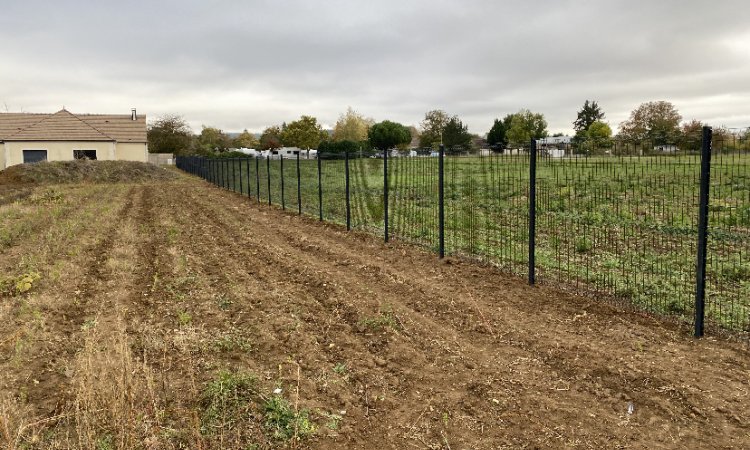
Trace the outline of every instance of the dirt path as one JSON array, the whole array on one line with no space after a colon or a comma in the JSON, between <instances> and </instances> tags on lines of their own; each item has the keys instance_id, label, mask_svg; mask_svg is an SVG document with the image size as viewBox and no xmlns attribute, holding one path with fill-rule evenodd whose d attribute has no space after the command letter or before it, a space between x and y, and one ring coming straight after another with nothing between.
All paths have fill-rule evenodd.
<instances>
[{"instance_id":1,"label":"dirt path","mask_svg":"<svg viewBox=\"0 0 750 450\"><path fill-rule=\"evenodd\" d=\"M91 442L139 436L154 448L217 448L251 444L267 447L393 449L408 448L740 448L750 446L750 364L747 345L710 337L696 342L686 331L654 319L545 287L530 287L491 268L456 260L439 261L434 255L400 243L383 244L380 239L284 213L190 178L173 184L134 185L112 213L116 219L107 235L74 260L90 266L77 290L84 314L97 316L97 334L81 329L82 319L46 331L80 335L65 351L88 349L95 340L129 343L117 355L139 369L123 395L149 414L113 414L150 424L119 430L102 424L109 434L61 421L48 443L90 429ZM252 407L212 428L206 423L206 389L222 370L256 377ZM268 435L268 411L261 407L277 387L297 412L306 409L317 430L305 439L282 440ZM80 375L43 379L45 388L27 399L33 405L81 404ZM4 364L22 380L24 367ZM147 397L132 390L141 385ZM7 382L6 391L18 387Z\"/></svg>"}]
</instances>

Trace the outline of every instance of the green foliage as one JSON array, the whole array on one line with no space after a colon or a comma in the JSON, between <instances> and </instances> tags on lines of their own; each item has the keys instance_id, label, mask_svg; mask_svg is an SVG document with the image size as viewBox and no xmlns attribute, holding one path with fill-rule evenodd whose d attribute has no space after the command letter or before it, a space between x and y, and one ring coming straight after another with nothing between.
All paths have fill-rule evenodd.
<instances>
[{"instance_id":1,"label":"green foliage","mask_svg":"<svg viewBox=\"0 0 750 450\"><path fill-rule=\"evenodd\" d=\"M192 315L189 313L185 311L180 311L182 312L178 312L178 324L181 326L187 326L191 324L192 322Z\"/></svg>"},{"instance_id":2,"label":"green foliage","mask_svg":"<svg viewBox=\"0 0 750 450\"><path fill-rule=\"evenodd\" d=\"M258 148L260 144L258 140L255 136L246 129L231 141L234 148Z\"/></svg>"},{"instance_id":3,"label":"green foliage","mask_svg":"<svg viewBox=\"0 0 750 450\"><path fill-rule=\"evenodd\" d=\"M395 330L399 328L398 322L390 306L382 309L377 316L363 318L358 321L359 325L375 330L380 330L388 328Z\"/></svg>"},{"instance_id":4,"label":"green foliage","mask_svg":"<svg viewBox=\"0 0 750 450\"><path fill-rule=\"evenodd\" d=\"M620 137L624 139L633 141L647 139L651 141L653 145L662 145L676 142L679 137L679 124L682 118L673 104L667 101L645 102L631 112L630 118L620 124Z\"/></svg>"},{"instance_id":5,"label":"green foliage","mask_svg":"<svg viewBox=\"0 0 750 450\"><path fill-rule=\"evenodd\" d=\"M25 293L31 290L36 282L41 279L41 275L37 272L28 272L15 277L10 277L0 278L0 294L8 295L11 296Z\"/></svg>"},{"instance_id":6,"label":"green foliage","mask_svg":"<svg viewBox=\"0 0 750 450\"><path fill-rule=\"evenodd\" d=\"M346 153L350 153L350 158L355 157L363 147L362 143L345 140L341 141L329 141L321 142L318 148L318 157L324 159L344 158Z\"/></svg>"},{"instance_id":7,"label":"green foliage","mask_svg":"<svg viewBox=\"0 0 750 450\"><path fill-rule=\"evenodd\" d=\"M165 114L161 116L149 126L147 133L148 149L150 153L173 153L177 155L183 155L192 153L193 143L193 134L188 124L181 116Z\"/></svg>"},{"instance_id":8,"label":"green foliage","mask_svg":"<svg viewBox=\"0 0 750 450\"><path fill-rule=\"evenodd\" d=\"M265 417L265 425L267 429L271 431L274 438L281 440L288 440L292 438L303 438L315 433L315 427L309 417L309 410L303 409L299 411L295 411L291 406L287 400L279 396L274 396L267 401L264 405Z\"/></svg>"},{"instance_id":9,"label":"green foliage","mask_svg":"<svg viewBox=\"0 0 750 450\"><path fill-rule=\"evenodd\" d=\"M441 137L450 119L449 115L444 110L432 110L425 113L425 118L421 123L420 147L427 148L427 147L436 148L441 142Z\"/></svg>"},{"instance_id":10,"label":"green foliage","mask_svg":"<svg viewBox=\"0 0 750 450\"><path fill-rule=\"evenodd\" d=\"M260 137L259 144L261 149L264 150L282 148L281 133L281 128L278 126L271 126L264 130Z\"/></svg>"},{"instance_id":11,"label":"green foliage","mask_svg":"<svg viewBox=\"0 0 750 450\"><path fill-rule=\"evenodd\" d=\"M547 136L547 123L542 113L533 113L526 108L513 115L510 122L510 126L506 134L508 140L512 145L522 146L527 144L533 139L540 139Z\"/></svg>"},{"instance_id":12,"label":"green foliage","mask_svg":"<svg viewBox=\"0 0 750 450\"><path fill-rule=\"evenodd\" d=\"M223 131L217 128L203 126L200 134L197 139L199 150L201 153L206 154L213 152L220 152L225 150L230 147L230 139Z\"/></svg>"},{"instance_id":13,"label":"green foliage","mask_svg":"<svg viewBox=\"0 0 750 450\"><path fill-rule=\"evenodd\" d=\"M231 429L236 424L246 418L251 408L251 400L255 390L256 378L252 375L240 372L223 371L219 372L216 378L208 384L204 390L201 401L201 430L203 434L211 435L220 429Z\"/></svg>"},{"instance_id":14,"label":"green foliage","mask_svg":"<svg viewBox=\"0 0 750 450\"><path fill-rule=\"evenodd\" d=\"M508 114L502 119L504 120L495 119L494 123L487 136L487 141L491 148L496 149L502 149L506 147L508 143L508 140L506 134L510 127L513 116L512 114Z\"/></svg>"},{"instance_id":15,"label":"green foliage","mask_svg":"<svg viewBox=\"0 0 750 450\"><path fill-rule=\"evenodd\" d=\"M211 152L204 155L209 158L247 158L248 155L239 151L226 151L222 152Z\"/></svg>"},{"instance_id":16,"label":"green foliage","mask_svg":"<svg viewBox=\"0 0 750 450\"><path fill-rule=\"evenodd\" d=\"M303 149L318 149L320 142L328 139L328 135L317 122L316 117L307 116L303 115L299 120L291 122L282 129L280 136L282 144L289 147L297 147Z\"/></svg>"},{"instance_id":17,"label":"green foliage","mask_svg":"<svg viewBox=\"0 0 750 450\"><path fill-rule=\"evenodd\" d=\"M443 142L449 153L458 153L470 150L472 138L468 130L467 126L462 123L458 118L454 116L446 123L443 133Z\"/></svg>"},{"instance_id":18,"label":"green foliage","mask_svg":"<svg viewBox=\"0 0 750 450\"><path fill-rule=\"evenodd\" d=\"M385 120L372 126L368 132L368 139L372 147L381 150L389 150L400 145L407 145L411 140L411 134L408 128L399 123Z\"/></svg>"},{"instance_id":19,"label":"green foliage","mask_svg":"<svg viewBox=\"0 0 750 450\"><path fill-rule=\"evenodd\" d=\"M590 126L595 122L600 122L604 119L605 115L599 106L596 101L592 101L586 100L581 110L578 111L577 118L573 123L574 129L577 133L589 130Z\"/></svg>"},{"instance_id":20,"label":"green foliage","mask_svg":"<svg viewBox=\"0 0 750 450\"><path fill-rule=\"evenodd\" d=\"M333 141L344 141L361 142L367 139L369 128L374 124L374 120L370 118L366 118L349 107L346 112L340 116L334 127L333 136Z\"/></svg>"}]
</instances>

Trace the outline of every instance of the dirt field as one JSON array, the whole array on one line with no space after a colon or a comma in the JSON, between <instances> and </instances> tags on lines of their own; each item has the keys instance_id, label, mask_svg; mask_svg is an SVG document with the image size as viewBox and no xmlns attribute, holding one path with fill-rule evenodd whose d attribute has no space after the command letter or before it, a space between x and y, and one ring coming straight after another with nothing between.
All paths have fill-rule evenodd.
<instances>
[{"instance_id":1,"label":"dirt field","mask_svg":"<svg viewBox=\"0 0 750 450\"><path fill-rule=\"evenodd\" d=\"M713 337L697 341L675 325L544 287L529 288L523 281L465 261L441 260L421 250L280 212L186 176L174 182L22 188L0 187L0 273L4 274L0 302L0 444L12 448L282 448L351 449L644 448L750 448L750 362L747 345Z\"/></svg>"}]
</instances>

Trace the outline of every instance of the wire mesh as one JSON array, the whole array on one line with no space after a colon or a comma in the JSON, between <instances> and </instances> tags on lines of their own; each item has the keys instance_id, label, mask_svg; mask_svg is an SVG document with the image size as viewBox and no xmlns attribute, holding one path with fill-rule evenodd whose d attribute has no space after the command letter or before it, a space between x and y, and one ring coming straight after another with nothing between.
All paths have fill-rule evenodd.
<instances>
[{"instance_id":1,"label":"wire mesh","mask_svg":"<svg viewBox=\"0 0 750 450\"><path fill-rule=\"evenodd\" d=\"M583 292L595 293L644 310L693 322L694 316L701 136L689 134L668 144L663 140L624 141L615 139L606 143L538 143L536 171L536 278L541 282L565 286ZM522 277L528 271L530 166L529 145L497 152L446 156L444 173L446 253L483 260ZM706 287L706 324L716 328L750 332L750 145L747 131L716 130L713 135L709 206ZM258 200L281 205L281 176L283 163L284 205L291 210L318 217L320 188L322 192L323 220L346 225L345 163L342 154L320 154L320 160L304 158L283 160L273 158L225 160L179 157L177 167ZM393 237L438 250L438 158L433 154L404 158L394 152L389 159L389 226ZM383 155L351 153L349 162L351 226L381 234L384 228Z\"/></svg>"}]
</instances>

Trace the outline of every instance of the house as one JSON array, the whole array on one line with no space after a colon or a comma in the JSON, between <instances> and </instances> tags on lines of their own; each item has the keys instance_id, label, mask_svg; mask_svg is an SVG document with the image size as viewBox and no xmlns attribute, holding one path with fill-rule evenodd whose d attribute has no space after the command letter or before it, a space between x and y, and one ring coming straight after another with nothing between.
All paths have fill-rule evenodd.
<instances>
[{"instance_id":1,"label":"house","mask_svg":"<svg viewBox=\"0 0 750 450\"><path fill-rule=\"evenodd\" d=\"M92 114L75 114L63 109L53 114L17 113L0 113L0 169L4 169L12 165L42 161L57 161L78 159L119 160L148 162L146 119L145 115L137 115L134 108L130 114L116 115Z\"/></svg>"},{"instance_id":2,"label":"house","mask_svg":"<svg viewBox=\"0 0 750 450\"><path fill-rule=\"evenodd\" d=\"M554 158L562 158L568 153L572 142L572 136L554 136L552 137L548 137L536 140L537 148L541 154L545 154Z\"/></svg>"}]
</instances>

